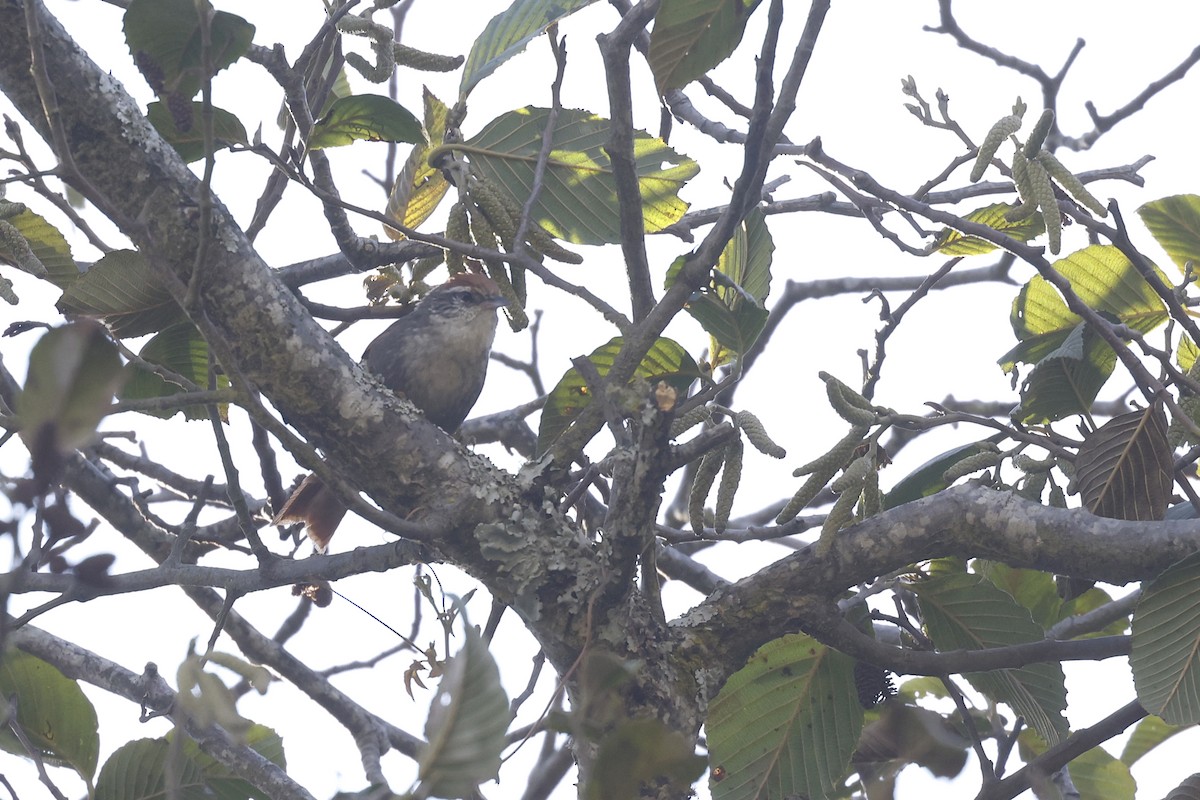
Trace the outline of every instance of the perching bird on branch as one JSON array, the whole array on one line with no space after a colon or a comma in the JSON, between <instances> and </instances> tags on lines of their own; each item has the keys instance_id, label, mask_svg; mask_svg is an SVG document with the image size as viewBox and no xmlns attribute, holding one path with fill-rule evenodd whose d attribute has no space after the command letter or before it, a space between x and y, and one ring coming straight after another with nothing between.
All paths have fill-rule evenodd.
<instances>
[{"instance_id":1,"label":"perching bird on branch","mask_svg":"<svg viewBox=\"0 0 1200 800\"><path fill-rule=\"evenodd\" d=\"M484 275L463 272L429 292L410 313L400 318L370 343L363 354L364 367L379 376L388 389L409 399L429 420L451 434L458 429L477 400L483 386L497 323L496 310L507 303L496 284ZM317 550L323 552L348 508L341 499L314 474L309 474L292 494L272 523L303 522Z\"/></svg>"}]
</instances>

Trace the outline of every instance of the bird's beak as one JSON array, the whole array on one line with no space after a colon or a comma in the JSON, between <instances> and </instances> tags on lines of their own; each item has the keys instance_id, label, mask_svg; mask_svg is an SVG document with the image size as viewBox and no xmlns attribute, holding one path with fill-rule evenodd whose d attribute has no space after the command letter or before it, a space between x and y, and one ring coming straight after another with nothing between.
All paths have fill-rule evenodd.
<instances>
[{"instance_id":1,"label":"bird's beak","mask_svg":"<svg viewBox=\"0 0 1200 800\"><path fill-rule=\"evenodd\" d=\"M508 301L504 296L497 294L498 295L493 295L485 299L481 304L490 309L497 309L505 307L509 304Z\"/></svg>"}]
</instances>

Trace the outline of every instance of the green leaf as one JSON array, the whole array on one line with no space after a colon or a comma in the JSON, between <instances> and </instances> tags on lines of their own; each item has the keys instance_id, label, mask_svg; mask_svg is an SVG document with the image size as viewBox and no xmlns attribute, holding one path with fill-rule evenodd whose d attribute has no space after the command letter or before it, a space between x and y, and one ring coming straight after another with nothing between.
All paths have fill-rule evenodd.
<instances>
[{"instance_id":1,"label":"green leaf","mask_svg":"<svg viewBox=\"0 0 1200 800\"><path fill-rule=\"evenodd\" d=\"M1055 261L1052 267L1068 281L1077 295L1087 305L1142 333L1150 331L1167 320L1167 311L1161 300L1124 255L1115 246L1093 245ZM1036 276L1024 286L1013 303L1010 319L1015 334L1020 344L1002 358L1000 363L1005 372L1010 372L1017 361L1034 364L1061 345L1082 320L1069 310L1057 290L1041 276Z\"/></svg>"},{"instance_id":2,"label":"green leaf","mask_svg":"<svg viewBox=\"0 0 1200 800\"><path fill-rule=\"evenodd\" d=\"M172 326L157 334L144 345L139 355L147 362L167 368L203 388L208 386L209 361L207 344L193 325L185 322ZM145 399L170 396L185 391L180 384L168 381L157 374L136 365L120 396L124 400ZM182 410L189 420L208 420L207 410L200 405L158 411L149 410L142 412L165 420ZM227 388L230 384L227 375L218 374L216 388ZM222 419L227 413L227 403L219 406Z\"/></svg>"},{"instance_id":3,"label":"green leaf","mask_svg":"<svg viewBox=\"0 0 1200 800\"><path fill-rule=\"evenodd\" d=\"M42 216L27 209L7 220L26 241L33 253L46 269L46 278L61 289L65 289L81 274L72 254L70 246L63 235ZM0 262L16 265L13 259L14 255L0 239Z\"/></svg>"},{"instance_id":4,"label":"green leaf","mask_svg":"<svg viewBox=\"0 0 1200 800\"><path fill-rule=\"evenodd\" d=\"M838 785L846 773L863 725L863 713L854 684L854 660L803 635L792 633L761 647L741 670L733 674L710 705L706 726L711 765L722 770L725 778L709 783L714 800L747 800L751 798L824 797Z\"/></svg>"},{"instance_id":5,"label":"green leaf","mask_svg":"<svg viewBox=\"0 0 1200 800\"><path fill-rule=\"evenodd\" d=\"M1187 334L1180 337L1176 353L1177 362L1181 370L1186 373L1190 371L1195 363L1198 355L1200 355L1200 348Z\"/></svg>"},{"instance_id":6,"label":"green leaf","mask_svg":"<svg viewBox=\"0 0 1200 800\"><path fill-rule=\"evenodd\" d=\"M1116 364L1116 353L1085 324L1079 323L1059 347L1047 354L1032 370L1021 387L1021 404L1013 417L1025 424L1038 424L1089 411L1098 393L1112 373Z\"/></svg>"},{"instance_id":7,"label":"green leaf","mask_svg":"<svg viewBox=\"0 0 1200 800\"><path fill-rule=\"evenodd\" d=\"M192 99L204 83L200 20L194 0L132 0L124 15L124 28L127 46L151 87L160 97L177 96L186 101ZM219 10L211 17L210 34L210 56L214 74L232 64L248 50L256 28L241 17Z\"/></svg>"},{"instance_id":8,"label":"green leaf","mask_svg":"<svg viewBox=\"0 0 1200 800\"><path fill-rule=\"evenodd\" d=\"M621 241L617 192L607 151L610 122L587 111L563 109L558 114L543 185L531 218L554 236L578 244L601 244ZM469 141L454 148L462 150L479 173L518 204L523 204L531 192L534 170L542 144L542 132L549 119L548 109L528 107L499 116ZM634 160L641 194L644 228L647 233L657 232L679 220L689 206L677 196L682 185L699 171L699 165L643 131L634 131Z\"/></svg>"},{"instance_id":9,"label":"green leaf","mask_svg":"<svg viewBox=\"0 0 1200 800\"><path fill-rule=\"evenodd\" d=\"M115 251L107 254L70 285L59 301L58 307L63 313L100 317L114 335L120 338L140 336L156 332L184 319L183 312L161 285L144 256L136 251Z\"/></svg>"},{"instance_id":10,"label":"green leaf","mask_svg":"<svg viewBox=\"0 0 1200 800\"><path fill-rule=\"evenodd\" d=\"M213 793L208 796L214 800L272 800L272 798L246 781L234 776L227 767L202 751L193 739L188 736L183 743L183 753L200 768L206 785ZM282 768L287 768L281 737L274 731L264 725L254 724L242 738L249 747L272 763ZM168 742L174 736L173 732L168 737Z\"/></svg>"},{"instance_id":11,"label":"green leaf","mask_svg":"<svg viewBox=\"0 0 1200 800\"><path fill-rule=\"evenodd\" d=\"M1153 237L1179 267L1184 270L1188 262L1194 262L1196 269L1200 269L1200 195L1188 194L1167 197L1147 203L1139 208L1138 212Z\"/></svg>"},{"instance_id":12,"label":"green leaf","mask_svg":"<svg viewBox=\"0 0 1200 800\"><path fill-rule=\"evenodd\" d=\"M327 114L315 123L309 135L308 144L309 149L319 149L350 144L357 140L420 143L426 142L420 121L409 111L388 97L370 94L362 94L338 99L331 106Z\"/></svg>"},{"instance_id":13,"label":"green leaf","mask_svg":"<svg viewBox=\"0 0 1200 800\"><path fill-rule=\"evenodd\" d=\"M647 58L660 95L671 88L680 88L706 73L731 55L741 41L748 18L760 0L663 0L656 14Z\"/></svg>"},{"instance_id":14,"label":"green leaf","mask_svg":"<svg viewBox=\"0 0 1200 800\"><path fill-rule=\"evenodd\" d=\"M1050 360L1055 361L1039 374L1031 374L1024 387L1020 420L1027 423L1056 419L1088 409L1116 364L1115 352L1095 334L1081 325L1081 318L1069 310L1056 289L1039 275L1027 283L1014 301L1010 319L1019 344L998 360L1005 372L1011 372L1019 361L1035 365ZM1056 261L1052 267L1068 281L1082 302L1111 319L1145 334L1163 323L1169 316L1162 301L1121 252L1112 246L1093 245Z\"/></svg>"},{"instance_id":15,"label":"green leaf","mask_svg":"<svg viewBox=\"0 0 1200 800\"><path fill-rule=\"evenodd\" d=\"M1120 760L1126 765L1131 767L1143 756L1176 734L1188 729L1186 726L1177 726L1168 724L1158 716L1150 715L1141 720L1134 729L1124 748Z\"/></svg>"},{"instance_id":16,"label":"green leaf","mask_svg":"<svg viewBox=\"0 0 1200 800\"><path fill-rule=\"evenodd\" d=\"M996 443L1003 440L1003 434L997 434L987 439L953 448L931 459L902 479L884 496L883 507L889 509L935 494L948 488L949 484L943 477L947 470L961 461L979 454L987 450L986 443Z\"/></svg>"},{"instance_id":17,"label":"green leaf","mask_svg":"<svg viewBox=\"0 0 1200 800\"><path fill-rule=\"evenodd\" d=\"M686 794L686 790L704 771L707 761L704 757L696 755L691 744L685 736L669 728L658 719L638 719L623 721L601 741L584 793L587 800L608 800L612 798L637 798L642 783L664 778L680 792Z\"/></svg>"},{"instance_id":18,"label":"green leaf","mask_svg":"<svg viewBox=\"0 0 1200 800\"><path fill-rule=\"evenodd\" d=\"M1170 502L1174 481L1173 449L1168 441L1167 420L1160 400L1144 408L1116 416L1097 429L1088 433L1076 456L1076 483L1083 506L1097 516L1129 520L1151 521L1163 519Z\"/></svg>"},{"instance_id":19,"label":"green leaf","mask_svg":"<svg viewBox=\"0 0 1200 800\"><path fill-rule=\"evenodd\" d=\"M542 411L537 447L538 455L544 454L591 401L589 391L581 374L572 367L564 375L548 396ZM695 361L678 343L666 338L658 338L635 370L634 378L652 381L664 379L682 394L701 373ZM622 337L616 337L596 350L588 357L602 378L607 374L624 344Z\"/></svg>"},{"instance_id":20,"label":"green leaf","mask_svg":"<svg viewBox=\"0 0 1200 800\"><path fill-rule=\"evenodd\" d=\"M1194 773L1171 790L1164 800L1200 800L1200 773Z\"/></svg>"},{"instance_id":21,"label":"green leaf","mask_svg":"<svg viewBox=\"0 0 1200 800\"><path fill-rule=\"evenodd\" d=\"M711 337L709 363L716 366L729 362L749 349L760 335L769 315L764 305L770 290L772 254L775 248L762 211L756 208L749 213L743 223L736 228L719 259L710 283L695 294L685 307ZM671 287L685 259L681 256L669 267L665 283L666 288Z\"/></svg>"},{"instance_id":22,"label":"green leaf","mask_svg":"<svg viewBox=\"0 0 1200 800\"><path fill-rule=\"evenodd\" d=\"M89 442L102 418L109 412L114 393L126 376L116 347L97 323L85 320L48 330L31 350L27 377L22 393L17 397L16 410L21 423L21 436L37 462L38 456L51 454L41 449L47 446L62 455Z\"/></svg>"},{"instance_id":23,"label":"green leaf","mask_svg":"<svg viewBox=\"0 0 1200 800\"><path fill-rule=\"evenodd\" d=\"M545 30L552 24L589 5L596 0L515 0L509 8L491 19L473 45L465 63L459 91L460 99L465 99L477 84L506 61L524 50L527 43Z\"/></svg>"},{"instance_id":24,"label":"green leaf","mask_svg":"<svg viewBox=\"0 0 1200 800\"><path fill-rule=\"evenodd\" d=\"M1068 769L1072 780L1079 792L1079 796L1085 798L1104 798L1104 800L1134 800L1137 788L1128 766L1115 758L1101 747L1094 747L1069 762Z\"/></svg>"},{"instance_id":25,"label":"green leaf","mask_svg":"<svg viewBox=\"0 0 1200 800\"><path fill-rule=\"evenodd\" d=\"M966 215L965 220L985 225L1022 242L1029 241L1045 232L1044 221L1040 215L1035 214L1016 222L1009 221L1005 214L1014 208L1010 204L996 203L978 209ZM996 250L996 245L977 237L963 234L947 227L938 235L933 247L933 251L950 256L968 256L988 253Z\"/></svg>"},{"instance_id":26,"label":"green leaf","mask_svg":"<svg viewBox=\"0 0 1200 800\"><path fill-rule=\"evenodd\" d=\"M169 796L167 789L167 761L172 758L172 772L177 782L179 800L212 800L212 795L199 765L182 751L171 753L171 744L164 739L142 739L127 743L114 752L101 770L96 786L94 800L161 800Z\"/></svg>"},{"instance_id":27,"label":"green leaf","mask_svg":"<svg viewBox=\"0 0 1200 800\"><path fill-rule=\"evenodd\" d=\"M20 650L10 649L0 656L0 698L6 700L15 695L17 699L16 723L46 763L71 767L90 785L97 768L99 748L98 722L94 708L75 681L68 678L52 665ZM27 752L9 728L9 721L0 726L0 748L25 757Z\"/></svg>"},{"instance_id":28,"label":"green leaf","mask_svg":"<svg viewBox=\"0 0 1200 800\"><path fill-rule=\"evenodd\" d=\"M147 118L163 138L174 147L184 161L189 163L206 157L201 119L203 104L196 100L190 104L192 109L191 118L197 121L185 132L178 130L175 119L164 103L155 101L148 105ZM214 151L236 144L248 144L247 134L240 120L230 112L217 108L213 108Z\"/></svg>"},{"instance_id":29,"label":"green leaf","mask_svg":"<svg viewBox=\"0 0 1200 800\"><path fill-rule=\"evenodd\" d=\"M455 798L472 797L479 784L496 777L505 743L505 733L511 719L507 697L501 685L498 667L479 633L467 625L465 646L450 660L431 706L425 729L427 743L419 758L419 775L422 785L417 795Z\"/></svg>"},{"instance_id":30,"label":"green leaf","mask_svg":"<svg viewBox=\"0 0 1200 800\"><path fill-rule=\"evenodd\" d=\"M929 579L906 584L917 596L929 635L939 651L963 649L980 650L1042 640L1045 632L1014 599L981 576L964 573L945 573ZM1064 711L1066 706L1066 692L1061 664L1055 663L1034 663L1018 669L1006 669L964 675L975 689L997 702L1009 704L1047 742L1054 744L1068 732Z\"/></svg>"},{"instance_id":31,"label":"green leaf","mask_svg":"<svg viewBox=\"0 0 1200 800\"><path fill-rule=\"evenodd\" d=\"M433 149L441 145L445 136L448 107L426 88L423 93L424 115L424 126L428 134L429 141L414 146L390 193L386 211L388 217L411 229L415 229L431 216L446 194L450 186L442 171L431 166L427 160ZM406 238L395 229L385 226L385 233L392 239Z\"/></svg>"},{"instance_id":32,"label":"green leaf","mask_svg":"<svg viewBox=\"0 0 1200 800\"><path fill-rule=\"evenodd\" d=\"M1170 567L1147 586L1133 616L1131 665L1138 699L1147 710L1173 725L1188 725L1200 722L1200 552L1187 557Z\"/></svg>"},{"instance_id":33,"label":"green leaf","mask_svg":"<svg viewBox=\"0 0 1200 800\"><path fill-rule=\"evenodd\" d=\"M1008 594L1022 607L1029 611L1034 621L1042 628L1048 627L1061 619L1061 609L1064 604L1058 593L1053 576L1048 573L1036 570L1014 568L997 561L980 561L974 563L974 569L986 578L994 585Z\"/></svg>"}]
</instances>

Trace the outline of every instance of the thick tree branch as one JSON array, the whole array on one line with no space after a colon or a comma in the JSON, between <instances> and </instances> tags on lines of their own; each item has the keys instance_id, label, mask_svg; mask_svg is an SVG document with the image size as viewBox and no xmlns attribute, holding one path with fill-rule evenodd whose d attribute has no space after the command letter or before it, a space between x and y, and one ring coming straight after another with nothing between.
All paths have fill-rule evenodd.
<instances>
[{"instance_id":1,"label":"thick tree branch","mask_svg":"<svg viewBox=\"0 0 1200 800\"><path fill-rule=\"evenodd\" d=\"M710 665L707 686L721 686L730 669L742 665L757 647L779 636L805 627L809 620L824 613L821 607L846 589L925 560L949 556L996 559L1007 564L1120 584L1151 578L1200 547L1200 521L1130 522L1096 517L1083 510L1057 509L1026 501L1009 494L969 485L950 489L926 499L892 509L841 531L823 556L812 545L732 585L721 588L673 624L686 641L685 647L697 652L696 662Z\"/></svg>"}]
</instances>

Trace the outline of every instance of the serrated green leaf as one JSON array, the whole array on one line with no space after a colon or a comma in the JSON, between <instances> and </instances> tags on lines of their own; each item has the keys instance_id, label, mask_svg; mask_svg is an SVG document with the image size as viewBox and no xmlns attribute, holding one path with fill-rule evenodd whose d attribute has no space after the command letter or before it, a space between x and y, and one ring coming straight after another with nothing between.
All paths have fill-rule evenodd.
<instances>
[{"instance_id":1,"label":"serrated green leaf","mask_svg":"<svg viewBox=\"0 0 1200 800\"><path fill-rule=\"evenodd\" d=\"M113 396L126 376L116 347L96 322L80 321L49 330L35 344L30 354L27 378L16 403L16 411L21 424L21 437L37 462L43 447L52 448L62 455L89 442L112 403Z\"/></svg>"},{"instance_id":2,"label":"serrated green leaf","mask_svg":"<svg viewBox=\"0 0 1200 800\"><path fill-rule=\"evenodd\" d=\"M685 308L691 314L711 336L709 364L715 366L727 363L748 350L760 335L769 315L764 305L770 290L772 256L775 248L762 211L756 207L737 228L721 254L710 282L693 296ZM684 257L680 257L669 267L665 281L665 288L670 288L684 262Z\"/></svg>"},{"instance_id":3,"label":"serrated green leaf","mask_svg":"<svg viewBox=\"0 0 1200 800\"><path fill-rule=\"evenodd\" d=\"M411 229L415 229L431 216L446 194L450 185L440 170L429 165L428 158L431 151L442 144L445 134L448 107L426 88L423 93L424 125L429 141L414 146L390 193L386 211L388 217ZM394 240L405 238L403 234L391 227L384 226L385 233Z\"/></svg>"},{"instance_id":4,"label":"serrated green leaf","mask_svg":"<svg viewBox=\"0 0 1200 800\"><path fill-rule=\"evenodd\" d=\"M1002 434L996 434L988 439L959 446L943 453L926 462L902 479L884 496L883 505L884 509L888 509L929 496L948 488L949 484L943 476L948 469L961 461L986 451L986 442L996 443L1004 438Z\"/></svg>"},{"instance_id":5,"label":"serrated green leaf","mask_svg":"<svg viewBox=\"0 0 1200 800\"><path fill-rule=\"evenodd\" d=\"M609 121L584 110L562 109L558 115L543 185L531 218L554 236L576 244L600 244L620 242L619 205L610 161L606 151L610 139ZM549 118L548 109L528 107L499 116L463 145L455 146L466 154L475 170L519 205L524 203L531 191L533 175L542 145L542 132ZM700 170L697 164L643 131L634 131L634 160L641 194L644 228L647 233L657 232L679 220L689 207L678 195L680 188Z\"/></svg>"},{"instance_id":6,"label":"serrated green leaf","mask_svg":"<svg viewBox=\"0 0 1200 800\"><path fill-rule=\"evenodd\" d=\"M157 334L146 343L139 354L147 362L167 368L201 387L207 387L209 363L207 343L191 323L179 323ZM123 400L145 399L170 396L184 391L181 385L168 381L159 375L139 366L135 366L120 395ZM182 410L188 420L208 420L207 409L198 405L159 411L149 410L142 412L166 420ZM227 375L218 374L216 388L228 388L230 384ZM221 404L218 408L223 419L227 413L227 404Z\"/></svg>"},{"instance_id":7,"label":"serrated green leaf","mask_svg":"<svg viewBox=\"0 0 1200 800\"><path fill-rule=\"evenodd\" d=\"M124 31L129 50L160 98L173 94L187 101L195 96L204 82L200 21L194 0L132 0L124 14ZM253 39L255 27L239 16L218 10L210 19L210 59L215 73L231 65L247 51ZM147 76L148 67L157 74Z\"/></svg>"},{"instance_id":8,"label":"serrated green leaf","mask_svg":"<svg viewBox=\"0 0 1200 800\"><path fill-rule=\"evenodd\" d=\"M1038 214L1016 222L1009 221L1005 215L1014 207L1003 203L989 205L971 212L963 218L968 221L979 223L1023 242L1029 241L1045 232L1044 222ZM996 245L974 236L965 235L947 227L938 236L933 247L934 251L950 256L968 256L988 253L996 250Z\"/></svg>"},{"instance_id":9,"label":"serrated green leaf","mask_svg":"<svg viewBox=\"0 0 1200 800\"><path fill-rule=\"evenodd\" d=\"M507 60L523 51L528 42L547 29L550 25L595 2L595 0L515 0L509 8L492 18L473 44L465 64L459 91L460 99L465 99L477 84Z\"/></svg>"},{"instance_id":10,"label":"serrated green leaf","mask_svg":"<svg viewBox=\"0 0 1200 800\"><path fill-rule=\"evenodd\" d=\"M748 18L760 0L663 0L656 14L647 58L660 94L672 88L680 88L706 73L731 55L741 41Z\"/></svg>"},{"instance_id":11,"label":"serrated green leaf","mask_svg":"<svg viewBox=\"0 0 1200 800\"><path fill-rule=\"evenodd\" d=\"M113 334L120 338L141 336L162 330L184 319L183 312L159 282L144 256L134 251L115 251L107 254L70 285L57 304L63 314L74 314L101 318Z\"/></svg>"},{"instance_id":12,"label":"serrated green leaf","mask_svg":"<svg viewBox=\"0 0 1200 800\"><path fill-rule=\"evenodd\" d=\"M1120 759L1127 766L1132 767L1139 759L1176 734L1188 729L1186 726L1177 726L1169 724L1159 717L1154 715L1149 715L1141 720L1134 729L1123 750Z\"/></svg>"},{"instance_id":13,"label":"serrated green leaf","mask_svg":"<svg viewBox=\"0 0 1200 800\"><path fill-rule=\"evenodd\" d=\"M358 140L417 143L425 143L425 136L420 122L412 113L390 98L382 95L362 94L337 99L330 107L328 112L314 124L308 139L309 150L348 145Z\"/></svg>"},{"instance_id":14,"label":"serrated green leaf","mask_svg":"<svg viewBox=\"0 0 1200 800\"><path fill-rule=\"evenodd\" d=\"M7 220L26 241L34 254L46 269L46 278L61 289L65 289L81 274L72 254L70 246L63 235L42 216L27 209L21 213L12 217ZM0 241L0 263L13 263L13 253L9 252L2 241Z\"/></svg>"},{"instance_id":15,"label":"serrated green leaf","mask_svg":"<svg viewBox=\"0 0 1200 800\"><path fill-rule=\"evenodd\" d=\"M1029 611L1034 621L1044 629L1061 619L1061 609L1064 604L1058 593L1053 576L1048 573L1035 570L1014 568L997 561L981 561L975 563L974 569L997 587L1013 597L1017 604Z\"/></svg>"},{"instance_id":16,"label":"serrated green leaf","mask_svg":"<svg viewBox=\"0 0 1200 800\"><path fill-rule=\"evenodd\" d=\"M1151 234L1182 271L1190 261L1200 270L1200 195L1186 194L1167 197L1147 203L1139 208L1138 212Z\"/></svg>"},{"instance_id":17,"label":"serrated green leaf","mask_svg":"<svg viewBox=\"0 0 1200 800\"><path fill-rule=\"evenodd\" d=\"M823 797L838 785L846 773L863 725L863 713L854 684L854 660L803 635L791 634L768 643L755 653L744 668L733 674L710 705L706 726L711 764L722 769L724 778L710 784L713 800L781 800L792 796Z\"/></svg>"},{"instance_id":18,"label":"serrated green leaf","mask_svg":"<svg viewBox=\"0 0 1200 800\"><path fill-rule=\"evenodd\" d=\"M172 753L171 744L164 739L142 739L127 743L114 752L102 768L96 784L94 800L161 800L169 796L167 786L167 760L173 759L171 772L177 785L178 800L213 800L200 765L181 751Z\"/></svg>"},{"instance_id":19,"label":"serrated green leaf","mask_svg":"<svg viewBox=\"0 0 1200 800\"><path fill-rule=\"evenodd\" d=\"M1171 566L1146 587L1132 619L1132 649L1130 660L1138 699L1147 710L1174 726L1200 723L1200 553L1191 555Z\"/></svg>"},{"instance_id":20,"label":"serrated green leaf","mask_svg":"<svg viewBox=\"0 0 1200 800\"><path fill-rule=\"evenodd\" d=\"M98 763L99 744L98 723L94 708L77 683L63 675L55 666L15 648L0 654L0 698L17 697L16 723L45 762L72 768L90 785ZM0 748L27 757L27 751L10 729L8 721L0 727Z\"/></svg>"},{"instance_id":21,"label":"serrated green leaf","mask_svg":"<svg viewBox=\"0 0 1200 800\"><path fill-rule=\"evenodd\" d=\"M1030 373L1021 387L1021 404L1013 417L1024 424L1039 424L1088 411L1102 387L1115 369L1117 354L1084 323L1080 323L1069 334L1059 347L1046 354Z\"/></svg>"},{"instance_id":22,"label":"serrated green leaf","mask_svg":"<svg viewBox=\"0 0 1200 800\"><path fill-rule=\"evenodd\" d=\"M1093 245L1054 261L1053 268L1069 281L1074 291L1085 304L1142 333L1149 332L1167 320L1167 311L1162 301L1121 252L1113 246ZM1017 362L1035 364L1062 344L1082 320L1070 311L1056 289L1042 277L1036 276L1024 286L1013 303L1010 320L1019 344L998 361L1006 372L1011 372Z\"/></svg>"},{"instance_id":23,"label":"serrated green leaf","mask_svg":"<svg viewBox=\"0 0 1200 800\"><path fill-rule=\"evenodd\" d=\"M1042 640L1045 632L1014 599L981 576L963 573L945 573L929 579L908 584L908 588L916 594L928 632L939 651L963 649L979 650ZM1020 668L965 674L968 681L979 691L995 701L1009 705L1044 739L1053 745L1068 733L1065 716L1066 693L1062 666L1056 662L1031 664Z\"/></svg>"},{"instance_id":24,"label":"serrated green leaf","mask_svg":"<svg viewBox=\"0 0 1200 800\"><path fill-rule=\"evenodd\" d=\"M1163 519L1170 502L1174 481L1173 449L1168 441L1167 420L1160 400L1145 408L1115 416L1099 428L1088 433L1076 456L1076 484L1084 507L1098 516L1118 519L1150 521Z\"/></svg>"},{"instance_id":25,"label":"serrated green leaf","mask_svg":"<svg viewBox=\"0 0 1200 800\"><path fill-rule=\"evenodd\" d=\"M1039 276L1026 283L1014 301L1010 319L1019 344L998 361L1005 372L1011 372L1019 361L1039 365L1024 383L1018 420L1032 424L1087 411L1116 364L1115 351L1081 323L1052 285ZM1146 334L1168 319L1163 302L1122 253L1114 247L1094 245L1057 260L1052 267L1068 280L1081 301L1110 319Z\"/></svg>"},{"instance_id":26,"label":"serrated green leaf","mask_svg":"<svg viewBox=\"0 0 1200 800\"><path fill-rule=\"evenodd\" d=\"M542 412L537 445L538 455L544 454L591 401L586 383L578 370L571 368L564 375L548 396ZM694 380L701 375L700 369L687 351L671 339L659 337L635 370L634 379L665 380L683 394ZM616 337L590 354L588 358L595 366L599 375L605 377L623 345L623 337Z\"/></svg>"},{"instance_id":27,"label":"serrated green leaf","mask_svg":"<svg viewBox=\"0 0 1200 800\"><path fill-rule=\"evenodd\" d=\"M204 137L201 119L203 104L197 101L191 102L192 118L196 121L187 132L178 131L175 119L164 103L156 101L149 104L147 111L147 118L165 140L171 144L185 162L192 162L205 158ZM217 108L213 108L214 151L236 144L248 144L247 134L240 120L230 112Z\"/></svg>"}]
</instances>

